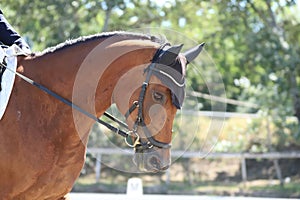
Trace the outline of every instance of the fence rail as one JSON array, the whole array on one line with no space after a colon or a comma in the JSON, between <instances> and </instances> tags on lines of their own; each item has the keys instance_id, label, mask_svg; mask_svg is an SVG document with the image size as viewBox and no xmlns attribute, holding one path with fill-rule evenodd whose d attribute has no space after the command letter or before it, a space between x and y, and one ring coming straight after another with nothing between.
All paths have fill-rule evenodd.
<instances>
[{"instance_id":1,"label":"fence rail","mask_svg":"<svg viewBox=\"0 0 300 200\"><path fill-rule=\"evenodd\" d=\"M187 158L216 158L214 159L221 158L235 158L239 159L243 158L250 159L287 159L300 158L300 151L282 152L276 152L254 153L220 153L216 152L206 153L202 152L186 151L180 151L174 150L171 155L175 157L182 156L180 157ZM134 153L132 149L125 149L103 148L88 148L87 152L90 153L94 154L111 155L133 155Z\"/></svg>"},{"instance_id":2,"label":"fence rail","mask_svg":"<svg viewBox=\"0 0 300 200\"><path fill-rule=\"evenodd\" d=\"M215 152L208 153L200 152L182 151L178 151L175 150L171 152L173 157L192 158L196 158L219 159L240 159L241 163L241 168L242 180L245 184L247 180L247 176L246 159L269 159L274 161L274 165L276 169L277 176L281 183L283 183L281 172L278 162L279 159L300 159L300 151L284 152L277 152L255 153L213 153ZM94 154L97 159L96 164L96 181L99 181L101 169L101 155L125 155L129 156L134 154L133 150L129 149L124 149L102 148L90 148L86 151L89 153Z\"/></svg>"}]
</instances>

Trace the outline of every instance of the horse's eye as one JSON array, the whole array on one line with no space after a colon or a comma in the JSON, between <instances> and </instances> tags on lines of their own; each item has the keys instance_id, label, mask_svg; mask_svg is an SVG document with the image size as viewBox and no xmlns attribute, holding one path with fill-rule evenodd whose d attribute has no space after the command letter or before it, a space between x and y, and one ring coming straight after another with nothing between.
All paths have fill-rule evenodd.
<instances>
[{"instance_id":1,"label":"horse's eye","mask_svg":"<svg viewBox=\"0 0 300 200\"><path fill-rule=\"evenodd\" d=\"M152 96L154 101L161 103L163 103L165 101L165 97L164 94L154 91Z\"/></svg>"}]
</instances>

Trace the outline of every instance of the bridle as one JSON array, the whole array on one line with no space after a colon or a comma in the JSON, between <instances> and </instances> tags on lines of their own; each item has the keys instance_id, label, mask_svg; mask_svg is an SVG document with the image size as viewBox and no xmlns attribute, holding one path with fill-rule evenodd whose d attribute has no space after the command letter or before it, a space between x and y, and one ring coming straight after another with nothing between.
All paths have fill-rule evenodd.
<instances>
[{"instance_id":1,"label":"bridle","mask_svg":"<svg viewBox=\"0 0 300 200\"><path fill-rule=\"evenodd\" d=\"M163 149L167 149L171 147L171 143L167 143L161 142L155 139L151 134L145 123L143 111L143 105L145 96L153 70L158 62L160 57L164 54L164 47L166 46L170 46L170 44L169 43L165 43L157 50L151 61L150 65L146 68L144 72L147 73L146 78L141 87L141 89L138 100L133 102L132 106L128 110L125 115L125 118L128 119L128 118L134 110L138 109L138 111L136 119L134 123L132 131L130 131L131 137L133 137L136 139L131 143L133 144L129 144L127 136L125 139L126 144L134 148L135 148L136 151L140 150L141 151L146 149L150 149L154 147L162 148ZM138 127L141 127L146 137L146 142L143 142L138 132Z\"/></svg>"},{"instance_id":2,"label":"bridle","mask_svg":"<svg viewBox=\"0 0 300 200\"><path fill-rule=\"evenodd\" d=\"M157 50L151 61L151 62L144 72L147 73L146 78L142 85L138 100L134 101L132 105L126 113L125 116L126 120L130 116L135 109L139 109L138 110L137 116L132 130L129 130L128 125L123 122L105 111L104 116L117 123L121 126L129 131L126 132L98 118L92 114L81 108L72 102L64 98L58 94L50 90L46 87L38 83L23 75L8 68L5 63L0 63L0 67L3 67L15 74L26 82L40 89L50 95L61 101L71 107L97 122L105 126L113 132L117 133L125 138L125 142L128 146L133 148L137 151L141 151L146 149L150 149L154 147L163 149L167 149L171 147L171 144L158 141L152 136L144 121L143 106L145 96L149 83L151 77L154 71L159 71L155 68L157 63L159 65L159 60L166 51L164 48L171 45L169 43L165 43ZM146 142L142 141L140 136L138 132L138 127L141 127L146 137ZM131 143L132 137L134 139ZM24 55L22 54L15 54L18 55Z\"/></svg>"}]
</instances>

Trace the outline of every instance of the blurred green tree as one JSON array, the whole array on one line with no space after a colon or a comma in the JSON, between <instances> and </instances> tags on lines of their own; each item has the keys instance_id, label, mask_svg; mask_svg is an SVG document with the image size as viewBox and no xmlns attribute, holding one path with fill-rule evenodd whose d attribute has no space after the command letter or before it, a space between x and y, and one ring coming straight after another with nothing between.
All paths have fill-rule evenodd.
<instances>
[{"instance_id":1,"label":"blurred green tree","mask_svg":"<svg viewBox=\"0 0 300 200\"><path fill-rule=\"evenodd\" d=\"M222 76L226 91L226 96L237 100L250 101L259 105L260 109L270 115L281 133L287 127L294 132L294 138L300 139L299 127L300 115L300 23L299 8L295 0L267 0L263 1L257 0L196 0L192 1L184 0L153 1L147 0L100 0L67 0L63 1L57 0L21 0L17 1L9 0L2 0L0 4L7 18L22 35L27 38L32 45L34 50L38 51L66 40L84 35L97 33L102 31L125 30L134 30L145 27L161 27L176 30L187 37L201 42L206 41L206 50L211 56L218 70ZM214 74L209 67L200 63L201 76L188 71L189 83L193 90L206 93L210 93L209 88L220 89L219 85L215 85ZM226 110L233 111L256 112L258 109L250 109L229 105ZM295 115L298 120L292 128L285 122L288 115ZM202 109L210 110L212 102L198 99L203 105ZM177 42L178 34L165 35L169 40Z\"/></svg>"}]
</instances>

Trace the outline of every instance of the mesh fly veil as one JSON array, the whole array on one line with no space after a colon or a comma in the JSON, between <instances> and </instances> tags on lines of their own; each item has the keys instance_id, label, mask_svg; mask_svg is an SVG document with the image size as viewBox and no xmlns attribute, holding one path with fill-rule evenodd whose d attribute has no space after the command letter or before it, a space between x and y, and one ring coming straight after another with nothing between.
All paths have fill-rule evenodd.
<instances>
[{"instance_id":1,"label":"mesh fly veil","mask_svg":"<svg viewBox=\"0 0 300 200\"><path fill-rule=\"evenodd\" d=\"M184 100L185 94L185 62L184 57L170 51L169 52L170 46L166 46L163 48L159 50L162 52L158 52L157 56L155 56L152 62L156 64L154 68L152 68L152 75L154 75L158 78L159 78L161 82L171 90L172 99L172 103L176 106L177 109L181 109Z\"/></svg>"}]
</instances>

